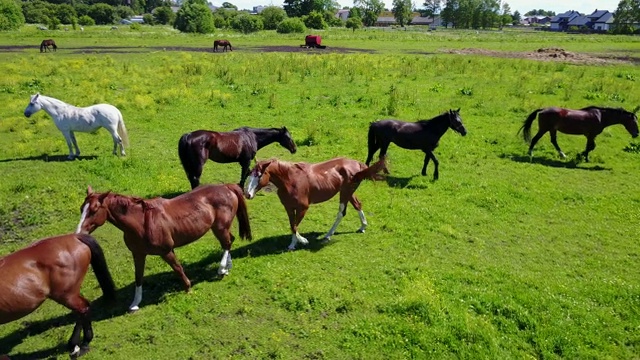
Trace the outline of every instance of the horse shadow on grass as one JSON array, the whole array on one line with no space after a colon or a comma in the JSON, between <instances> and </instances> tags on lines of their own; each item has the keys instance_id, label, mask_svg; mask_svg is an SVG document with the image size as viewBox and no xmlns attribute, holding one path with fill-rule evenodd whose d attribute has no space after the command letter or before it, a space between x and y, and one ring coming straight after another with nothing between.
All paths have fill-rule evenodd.
<instances>
[{"instance_id":1,"label":"horse shadow on grass","mask_svg":"<svg viewBox=\"0 0 640 360\"><path fill-rule=\"evenodd\" d=\"M405 189L414 190L423 190L429 187L425 184L409 184L415 178L419 178L422 176L415 175L408 177L397 177L389 175L385 175L385 179L389 187Z\"/></svg>"},{"instance_id":2,"label":"horse shadow on grass","mask_svg":"<svg viewBox=\"0 0 640 360\"><path fill-rule=\"evenodd\" d=\"M566 160L558 160L550 159L546 157L536 156L531 157L527 155L503 154L499 156L504 159L508 159L515 162L538 164L550 167L571 169L575 169L591 171L599 171L610 170L612 169L598 165L590 166L580 166L590 164L583 161L579 156Z\"/></svg>"},{"instance_id":3,"label":"horse shadow on grass","mask_svg":"<svg viewBox=\"0 0 640 360\"><path fill-rule=\"evenodd\" d=\"M94 155L83 156L79 156L72 160L68 159L68 155L54 155L42 154L42 155L26 157L18 158L0 159L0 163L18 161L32 161L55 162L64 162L78 160L94 160L98 157Z\"/></svg>"},{"instance_id":4,"label":"horse shadow on grass","mask_svg":"<svg viewBox=\"0 0 640 360\"><path fill-rule=\"evenodd\" d=\"M22 321L22 328L0 338L0 354L9 354L12 360L20 360L43 359L55 357L68 352L66 341L55 344L48 348L26 353L18 353L10 354L11 350L21 343L25 338L38 335L57 327L69 326L69 337L77 317L71 313L40 321ZM144 292L140 311L144 311L144 307L161 303L166 296L185 291L179 278L167 265L167 271L144 276ZM134 281L129 284L116 290L116 301L112 304L107 303L102 296L91 302L92 322L96 322L128 314L128 305L133 298L135 287ZM203 258L194 262L182 262L184 272L190 280L193 286L201 283L221 281L217 271L222 254L222 250L218 247L211 251ZM247 245L232 249L231 254L232 258L255 257L288 252L287 247L291 239L291 235L283 235L262 238L256 241L249 242L241 241ZM299 245L298 251L310 251L315 252L333 244L336 240L325 242L315 239L323 233L312 232L304 234L309 240L309 244L305 246ZM130 275L133 280L134 275L132 270ZM241 272L241 268L235 271Z\"/></svg>"}]
</instances>

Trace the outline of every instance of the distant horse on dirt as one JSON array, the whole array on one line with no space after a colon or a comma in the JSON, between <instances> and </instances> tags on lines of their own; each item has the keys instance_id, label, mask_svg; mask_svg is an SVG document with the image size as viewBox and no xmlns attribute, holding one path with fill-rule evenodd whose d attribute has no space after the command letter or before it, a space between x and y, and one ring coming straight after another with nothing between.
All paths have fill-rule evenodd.
<instances>
[{"instance_id":1,"label":"distant horse on dirt","mask_svg":"<svg viewBox=\"0 0 640 360\"><path fill-rule=\"evenodd\" d=\"M2 280L0 284L0 325L17 320L33 312L48 298L68 308L78 315L71 337L68 342L68 347L71 357L77 357L87 352L93 337L90 303L79 292L90 263L106 300L111 301L115 300L116 290L100 245L94 238L88 235L68 234L40 240L20 250L0 258L0 272ZM81 330L83 338L81 343Z\"/></svg>"},{"instance_id":2,"label":"distant horse on dirt","mask_svg":"<svg viewBox=\"0 0 640 360\"><path fill-rule=\"evenodd\" d=\"M588 154L596 148L595 139L606 127L616 124L623 124L626 129L635 139L638 135L638 120L636 114L620 108L613 108L590 106L577 110L555 107L537 109L528 116L520 130L523 134L525 142L530 142L528 153L531 157L533 149L538 141L546 132L550 133L551 141L560 156L566 158L557 142L557 132L574 135L583 135L587 137L586 150L580 154L589 162ZM537 116L539 129L535 136L531 139L531 126Z\"/></svg>"},{"instance_id":3,"label":"distant horse on dirt","mask_svg":"<svg viewBox=\"0 0 640 360\"><path fill-rule=\"evenodd\" d=\"M435 167L433 180L437 180L439 176L439 162L432 151L439 145L439 140L450 127L464 137L467 133L459 113L460 109L456 110L450 110L429 120L420 120L416 122L406 122L398 120L379 120L370 124L368 134L368 153L366 164L369 165L376 151L380 149L379 157L383 158L386 154L390 143L394 143L402 148L416 150L422 150L425 154L424 162L421 174L426 177L426 171L429 160L433 160Z\"/></svg>"},{"instance_id":4,"label":"distant horse on dirt","mask_svg":"<svg viewBox=\"0 0 640 360\"><path fill-rule=\"evenodd\" d=\"M229 132L219 132L204 130L200 130L184 134L179 141L178 149L181 162L192 188L196 188L199 184L204 165L207 159L220 163L227 163L238 162L241 166L240 186L243 187L249 171L251 160L253 160L258 150L272 143L277 142L284 148L294 154L297 150L295 143L286 127L280 128L256 128L242 127Z\"/></svg>"},{"instance_id":5,"label":"distant horse on dirt","mask_svg":"<svg viewBox=\"0 0 640 360\"><path fill-rule=\"evenodd\" d=\"M57 51L57 46L54 40L52 39L47 39L42 41L40 46L40 50L41 54L43 52L51 51L51 46L53 49L53 51Z\"/></svg>"},{"instance_id":6,"label":"distant horse on dirt","mask_svg":"<svg viewBox=\"0 0 640 360\"><path fill-rule=\"evenodd\" d=\"M134 260L136 285L134 299L128 310L137 311L142 298L142 286L146 255L158 255L171 266L175 273L181 277L186 292L190 290L191 284L175 254L173 249L197 241L210 229L220 243L224 251L217 274L222 277L228 273L232 266L230 251L234 238L230 231L234 217L238 217L240 238L251 239L251 231L247 209L242 190L237 184L226 185L206 185L171 199L158 198L144 199L111 193L95 193L89 185L85 200L81 207L81 217L76 232L88 234L108 221L123 232L125 244L132 253Z\"/></svg>"},{"instance_id":7,"label":"distant horse on dirt","mask_svg":"<svg viewBox=\"0 0 640 360\"><path fill-rule=\"evenodd\" d=\"M329 240L334 233L341 220L346 214L346 205L349 201L359 214L362 226L357 231L363 233L368 225L360 202L354 194L362 181L366 179L376 180L381 178L377 173L386 169L385 157L370 167L358 161L344 158L336 158L321 163L311 164L302 162L296 163L285 162L275 159L267 160L258 162L251 172L245 193L247 198L252 199L258 191L271 182L278 189L277 193L288 214L293 239L287 249L294 250L297 243L308 244L308 240L299 234L298 227L311 204L324 202L330 199L340 192L340 203L336 221L327 233L319 239Z\"/></svg>"},{"instance_id":8,"label":"distant horse on dirt","mask_svg":"<svg viewBox=\"0 0 640 360\"><path fill-rule=\"evenodd\" d=\"M87 107L76 107L57 99L37 93L31 96L29 104L24 111L24 115L28 118L38 111L43 110L51 116L56 126L63 133L69 149L68 159L73 159L79 157L80 153L74 133L75 131L84 132L93 132L102 127L108 130L112 137L114 145L112 154L117 155L117 148L120 147L120 153L123 157L125 154L124 146L128 146L128 136L121 112L117 108L112 105L106 104L100 104ZM72 143L75 148L75 155L73 152Z\"/></svg>"},{"instance_id":9,"label":"distant horse on dirt","mask_svg":"<svg viewBox=\"0 0 640 360\"><path fill-rule=\"evenodd\" d=\"M217 52L220 45L221 46L223 47L222 51L224 52L227 51L227 46L231 52L232 51L233 51L231 44L228 40L215 40L213 44L213 52Z\"/></svg>"}]
</instances>

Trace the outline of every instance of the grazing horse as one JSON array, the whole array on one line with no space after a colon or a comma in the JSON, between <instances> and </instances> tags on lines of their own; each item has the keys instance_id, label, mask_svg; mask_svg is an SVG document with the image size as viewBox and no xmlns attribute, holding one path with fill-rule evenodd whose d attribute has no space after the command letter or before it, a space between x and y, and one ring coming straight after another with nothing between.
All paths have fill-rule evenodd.
<instances>
[{"instance_id":1,"label":"grazing horse","mask_svg":"<svg viewBox=\"0 0 640 360\"><path fill-rule=\"evenodd\" d=\"M57 46L54 40L52 39L46 39L41 42L40 48L40 52L47 52L47 50L51 51L50 45L52 48L53 46L53 51L57 51Z\"/></svg>"},{"instance_id":2,"label":"grazing horse","mask_svg":"<svg viewBox=\"0 0 640 360\"><path fill-rule=\"evenodd\" d=\"M102 250L98 242L91 235L69 234L39 240L27 247L0 258L0 272L2 280L0 284L0 325L17 320L35 311L45 300L49 298L70 309L78 315L71 337L68 342L68 348L71 356L76 357L86 353L93 337L90 304L79 292L90 263L106 300L115 301L115 287ZM81 330L83 338L81 343Z\"/></svg>"},{"instance_id":3,"label":"grazing horse","mask_svg":"<svg viewBox=\"0 0 640 360\"><path fill-rule=\"evenodd\" d=\"M368 225L360 202L354 194L361 182L366 179L379 180L378 172L386 169L385 157L370 167L358 161L344 158L336 158L321 163L311 164L302 162L296 163L285 162L275 159L267 160L258 162L251 173L245 193L246 198L252 199L259 190L271 182L276 186L278 195L288 214L292 236L292 241L287 249L294 250L297 243L308 244L308 240L299 234L298 227L311 204L325 202L340 192L340 203L336 221L327 233L318 239L330 240L341 220L346 214L346 206L349 201L358 212L362 223L357 232L363 233Z\"/></svg>"},{"instance_id":4,"label":"grazing horse","mask_svg":"<svg viewBox=\"0 0 640 360\"><path fill-rule=\"evenodd\" d=\"M210 228L224 250L218 271L221 277L228 273L232 266L230 251L234 238L230 231L234 217L238 217L240 238L251 239L251 232L246 205L241 188L233 183L226 185L206 185L171 199L158 198L144 199L111 193L95 193L89 185L85 200L81 207L81 218L76 233L90 233L107 221L123 231L124 242L133 255L135 270L135 296L128 310L137 311L142 298L142 285L146 255L158 255L171 266L175 273L181 277L186 292L190 290L191 284L177 258L173 249L191 243L201 238Z\"/></svg>"},{"instance_id":5,"label":"grazing horse","mask_svg":"<svg viewBox=\"0 0 640 360\"><path fill-rule=\"evenodd\" d=\"M277 142L293 154L297 151L297 147L286 127L280 128L256 128L242 127L229 132L219 132L200 130L184 134L180 137L178 148L180 160L193 190L199 185L203 167L207 159L220 163L227 163L238 162L241 166L240 186L243 187L250 168L251 161L255 156L258 150L272 143Z\"/></svg>"},{"instance_id":6,"label":"grazing horse","mask_svg":"<svg viewBox=\"0 0 640 360\"><path fill-rule=\"evenodd\" d=\"M84 132L93 132L102 127L108 130L112 137L114 145L112 154L117 155L117 148L120 147L120 153L123 157L125 154L124 146L128 146L128 136L121 112L114 106L107 104L99 104L87 107L76 107L57 99L36 93L32 96L28 105L24 111L24 115L28 118L38 111L43 110L51 116L57 128L61 131L65 138L69 149L68 159L73 159L79 157L80 153L74 133L75 131ZM75 154L73 153L72 144L75 148Z\"/></svg>"},{"instance_id":7,"label":"grazing horse","mask_svg":"<svg viewBox=\"0 0 640 360\"><path fill-rule=\"evenodd\" d=\"M422 150L425 154L424 163L421 174L426 177L426 170L430 159L434 161L435 166L434 175L434 180L437 180L439 176L439 162L432 151L439 145L439 140L450 127L464 137L467 133L459 113L460 109L456 110L450 110L429 120L420 120L416 122L407 122L389 119L372 122L369 127L368 136L368 153L366 164L369 165L376 151L380 149L379 157L383 158L386 154L390 143L394 143L402 148L416 150Z\"/></svg>"},{"instance_id":8,"label":"grazing horse","mask_svg":"<svg viewBox=\"0 0 640 360\"><path fill-rule=\"evenodd\" d=\"M217 52L218 51L218 47L221 46L223 47L222 51L224 52L227 51L227 46L231 52L232 50L233 52L231 44L228 40L215 40L213 44L213 52Z\"/></svg>"},{"instance_id":9,"label":"grazing horse","mask_svg":"<svg viewBox=\"0 0 640 360\"><path fill-rule=\"evenodd\" d=\"M588 155L590 151L594 150L596 146L595 141L596 136L600 134L605 127L616 124L623 124L627 131L635 138L638 136L638 121L637 116L633 113L620 108L611 108L591 106L576 110L554 107L537 109L528 116L520 130L523 131L524 140L530 143L528 154L532 157L532 152L535 145L538 141L546 132L550 133L551 141L558 153L563 158L567 158L560 148L557 142L557 131L567 134L576 135L585 135L587 139L586 147L585 151L580 154L584 156L586 162L589 161ZM531 139L531 126L536 117L538 118L538 125L539 129L535 136Z\"/></svg>"}]
</instances>

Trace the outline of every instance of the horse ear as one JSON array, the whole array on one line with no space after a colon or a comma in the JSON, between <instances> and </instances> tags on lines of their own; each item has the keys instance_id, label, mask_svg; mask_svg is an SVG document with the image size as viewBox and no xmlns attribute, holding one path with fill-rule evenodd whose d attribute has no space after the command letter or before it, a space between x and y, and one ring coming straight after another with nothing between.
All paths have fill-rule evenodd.
<instances>
[{"instance_id":1,"label":"horse ear","mask_svg":"<svg viewBox=\"0 0 640 360\"><path fill-rule=\"evenodd\" d=\"M462 108L458 108L455 112L459 113L461 109Z\"/></svg>"},{"instance_id":2,"label":"horse ear","mask_svg":"<svg viewBox=\"0 0 640 360\"><path fill-rule=\"evenodd\" d=\"M282 129L284 132L288 132L288 130L285 125L284 127L283 125Z\"/></svg>"},{"instance_id":3,"label":"horse ear","mask_svg":"<svg viewBox=\"0 0 640 360\"><path fill-rule=\"evenodd\" d=\"M640 105L636 106L632 111L632 113L637 114L637 113L640 109Z\"/></svg>"},{"instance_id":4,"label":"horse ear","mask_svg":"<svg viewBox=\"0 0 640 360\"><path fill-rule=\"evenodd\" d=\"M87 191L87 196L93 194L94 192L91 186L89 185L88 184Z\"/></svg>"}]
</instances>

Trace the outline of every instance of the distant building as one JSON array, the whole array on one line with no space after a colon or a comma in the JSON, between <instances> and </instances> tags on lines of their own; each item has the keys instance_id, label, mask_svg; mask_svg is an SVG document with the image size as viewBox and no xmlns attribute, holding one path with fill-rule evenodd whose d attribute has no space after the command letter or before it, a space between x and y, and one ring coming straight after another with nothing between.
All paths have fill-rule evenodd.
<instances>
[{"instance_id":1,"label":"distant building","mask_svg":"<svg viewBox=\"0 0 640 360\"><path fill-rule=\"evenodd\" d=\"M252 13L256 14L260 14L264 9L268 7L269 6L258 5L260 6L254 6L253 9Z\"/></svg>"},{"instance_id":2,"label":"distant building","mask_svg":"<svg viewBox=\"0 0 640 360\"><path fill-rule=\"evenodd\" d=\"M348 9L341 9L337 11L336 16L338 18L343 21L345 21L348 19L350 12L350 10Z\"/></svg>"},{"instance_id":3,"label":"distant building","mask_svg":"<svg viewBox=\"0 0 640 360\"><path fill-rule=\"evenodd\" d=\"M568 11L562 14L557 15L551 19L551 30L560 31L566 31L570 28L576 28L581 30L602 31L610 30L614 20L614 14L606 10L596 10L594 12L588 15L583 15L575 11Z\"/></svg>"}]
</instances>

